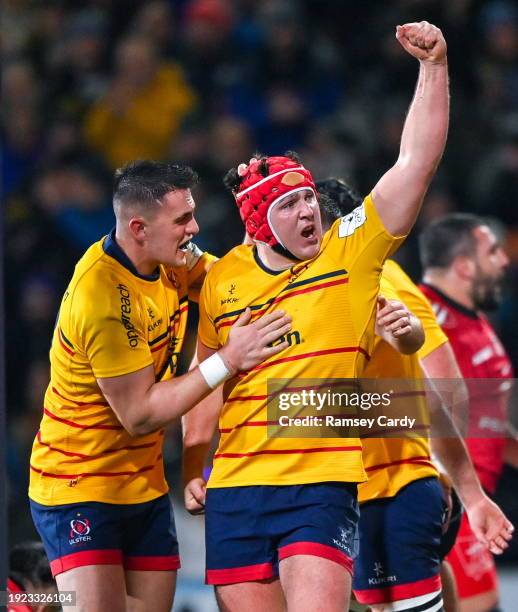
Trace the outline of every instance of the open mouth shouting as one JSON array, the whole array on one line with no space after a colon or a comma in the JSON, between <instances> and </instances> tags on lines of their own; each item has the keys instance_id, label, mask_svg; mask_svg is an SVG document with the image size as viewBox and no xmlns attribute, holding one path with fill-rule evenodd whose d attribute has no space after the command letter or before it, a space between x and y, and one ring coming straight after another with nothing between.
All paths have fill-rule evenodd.
<instances>
[{"instance_id":1,"label":"open mouth shouting","mask_svg":"<svg viewBox=\"0 0 518 612\"><path fill-rule=\"evenodd\" d=\"M318 239L316 232L316 228L314 223L312 223L307 225L302 229L300 233L302 237L312 243L313 242L317 241Z\"/></svg>"}]
</instances>

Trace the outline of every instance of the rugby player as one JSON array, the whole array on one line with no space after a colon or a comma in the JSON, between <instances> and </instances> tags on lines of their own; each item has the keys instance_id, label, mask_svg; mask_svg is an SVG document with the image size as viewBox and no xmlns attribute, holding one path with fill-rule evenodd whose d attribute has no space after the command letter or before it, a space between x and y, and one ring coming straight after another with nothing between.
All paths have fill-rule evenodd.
<instances>
[{"instance_id":1,"label":"rugby player","mask_svg":"<svg viewBox=\"0 0 518 612\"><path fill-rule=\"evenodd\" d=\"M179 557L171 506L163 470L162 447L164 426L187 411L222 381L242 370L247 370L287 347L287 342L271 343L290 331L289 318L281 311L270 313L247 326L251 313L245 310L234 325L226 343L214 355L184 376L173 379L186 328L188 299L196 299L212 256L200 252L190 241L198 232L191 189L197 177L190 167L141 160L116 171L113 202L117 226L110 234L90 247L78 263L61 303L50 351L51 379L45 395L43 418L33 445L29 494L33 519L42 539L60 591L75 591L78 610L119 612L130 608L165 612L171 609Z\"/></svg>"},{"instance_id":2,"label":"rugby player","mask_svg":"<svg viewBox=\"0 0 518 612\"><path fill-rule=\"evenodd\" d=\"M363 458L369 480L359 486L360 516L360 553L355 563L354 592L358 601L370 605L373 610L397 609L426 611L440 609L443 605L440 580L441 542L445 506L437 470L432 461L429 442L427 437L367 438L363 440ZM393 291L419 319L425 328L425 342L417 355L402 355L379 334L363 377L420 380L422 376L420 361L429 373L431 364L437 377L460 377L455 360L450 360L447 337L440 329L429 302L394 260L385 261L381 279L380 291L388 296ZM432 449L456 487L482 543L500 554L507 546L510 524L496 505L484 494L461 439L442 437L450 431L441 424L441 430L431 439ZM329 226L336 217L349 213L361 200L347 184L337 178L317 182L324 227ZM415 411L420 402L415 398Z\"/></svg>"},{"instance_id":3,"label":"rugby player","mask_svg":"<svg viewBox=\"0 0 518 612\"><path fill-rule=\"evenodd\" d=\"M483 312L494 310L500 302L502 280L509 261L496 234L484 219L470 214L451 214L433 223L422 232L419 243L424 274L421 289L432 304L439 323L448 337L464 377L468 379L489 379L480 384L470 383L470 414L467 446L482 485L489 494L493 494L503 467L503 457L507 428L507 404L511 392L512 366L507 354ZM464 516L455 546L447 558L453 569L457 584L462 612L483 612L498 608L498 586L496 569L491 553L478 542L474 527L469 516Z\"/></svg>"},{"instance_id":4,"label":"rugby player","mask_svg":"<svg viewBox=\"0 0 518 612\"><path fill-rule=\"evenodd\" d=\"M323 238L314 180L294 155L254 158L229 173L226 180L235 197L248 234L256 244L237 246L211 268L201 294L197 357L204 361L225 342L231 324L247 306L256 317L280 302L293 318L293 330L287 338L289 345L279 358L270 359L226 384L220 422L220 440L206 494L207 583L214 584L221 610L255 610L316 610L343 611L349 599L353 558L356 554L357 519L356 483L365 479L361 456L361 445L358 439L267 438L266 431L267 378L353 378L363 375L374 341L374 324L380 272L384 261L397 247L414 222L426 190L440 160L446 140L448 121L448 87L446 44L440 30L425 21L397 27L396 37L405 50L421 62L417 88L404 125L399 158L373 189L353 215L335 223Z\"/></svg>"}]
</instances>

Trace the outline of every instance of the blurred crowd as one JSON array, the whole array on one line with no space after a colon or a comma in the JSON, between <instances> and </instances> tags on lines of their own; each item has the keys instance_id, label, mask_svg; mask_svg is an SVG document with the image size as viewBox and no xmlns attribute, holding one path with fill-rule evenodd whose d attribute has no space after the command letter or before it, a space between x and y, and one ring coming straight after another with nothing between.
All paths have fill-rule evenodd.
<instances>
[{"instance_id":1,"label":"blurred crowd","mask_svg":"<svg viewBox=\"0 0 518 612\"><path fill-rule=\"evenodd\" d=\"M5 208L6 310L10 497L12 508L25 504L29 450L40 419L44 391L48 381L48 348L59 302L74 265L87 246L109 231L114 222L110 197L112 172L121 165L136 158L171 159L191 164L202 178L195 194L201 231L197 244L220 256L242 239L242 227L231 196L224 191L221 180L227 169L250 158L255 150L272 155L296 149L317 180L332 175L344 178L365 194L397 157L402 126L416 78L418 66L400 47L394 37L396 24L426 19L442 28L449 46L452 104L450 135L444 159L424 206L417 228L454 209L494 216L501 224L512 261L504 302L493 318L516 367L518 363L518 206L514 203L518 189L518 4L511 0L371 0L367 2L313 0L4 0L1 31L3 49L2 158L2 198ZM419 275L415 231L401 250L400 259L415 278ZM179 433L171 431L166 449L173 482L178 490ZM12 536L27 538L28 517L13 512Z\"/></svg>"}]
</instances>

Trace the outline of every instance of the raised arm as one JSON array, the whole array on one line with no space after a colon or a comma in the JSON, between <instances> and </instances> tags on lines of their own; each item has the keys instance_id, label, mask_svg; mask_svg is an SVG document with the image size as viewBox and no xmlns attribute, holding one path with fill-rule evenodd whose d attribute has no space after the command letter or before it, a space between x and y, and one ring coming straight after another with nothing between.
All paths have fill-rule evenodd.
<instances>
[{"instance_id":1,"label":"raised arm","mask_svg":"<svg viewBox=\"0 0 518 612\"><path fill-rule=\"evenodd\" d=\"M442 156L447 137L449 114L448 74L446 52L446 43L440 29L424 21L419 23L411 23L396 27L396 38L405 50L419 61L420 65L416 90L406 118L402 134L399 156L394 166L384 174L373 189L373 201L384 225L390 233L397 236L408 233L414 224L424 197Z\"/></svg>"}]
</instances>

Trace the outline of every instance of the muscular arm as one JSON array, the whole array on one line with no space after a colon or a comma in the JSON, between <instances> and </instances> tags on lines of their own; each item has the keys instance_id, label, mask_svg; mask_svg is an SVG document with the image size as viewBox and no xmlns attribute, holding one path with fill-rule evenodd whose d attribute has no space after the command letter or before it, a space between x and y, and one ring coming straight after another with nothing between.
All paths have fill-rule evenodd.
<instances>
[{"instance_id":1,"label":"muscular arm","mask_svg":"<svg viewBox=\"0 0 518 612\"><path fill-rule=\"evenodd\" d=\"M496 554L500 554L507 546L512 533L512 526L498 506L491 501L483 491L465 444L453 419L450 415L448 409L452 402L452 393L446 391L440 380L435 386L432 382L432 387L436 392L429 395L431 418L431 448L432 452L451 481L467 511L470 524L477 538ZM459 420L459 411L456 402L463 398L462 407L466 409L468 400L467 389L448 341L435 349L421 361L426 377L438 379L443 378L454 379L449 381L447 387L451 387L457 392L453 413Z\"/></svg>"},{"instance_id":2,"label":"muscular arm","mask_svg":"<svg viewBox=\"0 0 518 612\"><path fill-rule=\"evenodd\" d=\"M450 343L446 342L419 360L423 370L428 380L435 380L434 389L440 396L443 406L448 410L455 425L460 434L465 436L467 432L469 413L469 396L468 389L455 357ZM446 379L444 382L438 379Z\"/></svg>"},{"instance_id":3,"label":"muscular arm","mask_svg":"<svg viewBox=\"0 0 518 612\"><path fill-rule=\"evenodd\" d=\"M508 546L508 541L512 538L513 527L498 506L484 493L464 443L448 414L439 407L432 416L432 424L431 447L433 455L437 458L458 494L467 512L470 525L478 540L485 544L495 554L501 554ZM444 430L449 427L452 433L449 437L444 437ZM439 424L440 433L434 433L434 421Z\"/></svg>"},{"instance_id":4,"label":"muscular arm","mask_svg":"<svg viewBox=\"0 0 518 612\"><path fill-rule=\"evenodd\" d=\"M418 59L420 63L419 74L415 94L407 115L402 134L399 156L394 166L386 172L373 189L373 200L384 225L389 232L394 235L406 234L414 224L424 197L442 156L447 137L449 114L448 73L446 55L446 44L439 29L426 22L407 24L397 28L396 38L407 52Z\"/></svg>"},{"instance_id":5,"label":"muscular arm","mask_svg":"<svg viewBox=\"0 0 518 612\"><path fill-rule=\"evenodd\" d=\"M163 427L183 414L209 393L211 390L198 368L182 376L166 381L155 383L155 378L153 366L149 366L136 372L118 377L97 379L100 389L121 423L130 435L143 435Z\"/></svg>"},{"instance_id":6,"label":"muscular arm","mask_svg":"<svg viewBox=\"0 0 518 612\"><path fill-rule=\"evenodd\" d=\"M184 414L210 393L211 389L207 383L198 366L183 376L166 381L155 382L153 366L149 366L132 373L112 378L98 378L97 382L103 394L121 423L130 435L144 435L162 427ZM227 343L218 352L231 376L240 370L247 370L287 347L287 341L273 347L271 343L291 329L290 318L281 311L272 312L249 324L251 316L248 308L232 326Z\"/></svg>"}]
</instances>

